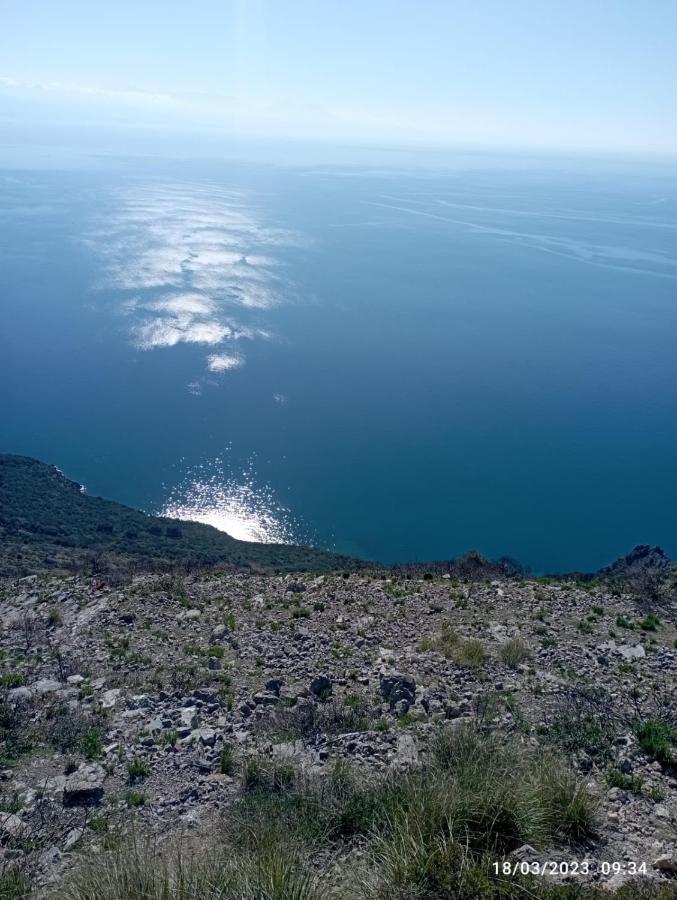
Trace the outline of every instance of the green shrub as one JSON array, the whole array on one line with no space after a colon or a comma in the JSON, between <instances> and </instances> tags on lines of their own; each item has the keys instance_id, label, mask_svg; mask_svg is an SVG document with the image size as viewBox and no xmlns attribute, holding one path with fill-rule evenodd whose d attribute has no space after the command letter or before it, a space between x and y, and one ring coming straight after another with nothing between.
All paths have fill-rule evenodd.
<instances>
[{"instance_id":1,"label":"green shrub","mask_svg":"<svg viewBox=\"0 0 677 900\"><path fill-rule=\"evenodd\" d=\"M61 625L63 620L62 614L59 608L54 607L50 609L47 619L49 627L55 627Z\"/></svg>"},{"instance_id":2,"label":"green shrub","mask_svg":"<svg viewBox=\"0 0 677 900\"><path fill-rule=\"evenodd\" d=\"M224 743L220 756L220 772L225 775L232 776L235 770L235 755L233 745L229 743Z\"/></svg>"},{"instance_id":3,"label":"green shrub","mask_svg":"<svg viewBox=\"0 0 677 900\"><path fill-rule=\"evenodd\" d=\"M24 873L17 869L8 868L7 870L0 873L0 900L29 900L31 893L28 881Z\"/></svg>"},{"instance_id":4,"label":"green shrub","mask_svg":"<svg viewBox=\"0 0 677 900\"><path fill-rule=\"evenodd\" d=\"M653 613L648 613L639 623L640 628L644 631L656 631L658 626L660 625L660 619Z\"/></svg>"},{"instance_id":5,"label":"green shrub","mask_svg":"<svg viewBox=\"0 0 677 900\"><path fill-rule=\"evenodd\" d=\"M677 743L677 727L663 720L646 719L636 724L634 730L640 745L645 754L663 765L674 765L677 761L677 757L674 748Z\"/></svg>"},{"instance_id":6,"label":"green shrub","mask_svg":"<svg viewBox=\"0 0 677 900\"><path fill-rule=\"evenodd\" d=\"M101 733L97 727L90 727L84 733L81 740L80 748L83 755L89 759L97 759L101 757L103 751L102 744L102 738Z\"/></svg>"},{"instance_id":7,"label":"green shrub","mask_svg":"<svg viewBox=\"0 0 677 900\"><path fill-rule=\"evenodd\" d=\"M438 652L450 660L453 656L459 643L459 638L452 626L449 622L443 622L439 634L432 638L423 638L418 642L417 649L422 652L433 650Z\"/></svg>"},{"instance_id":8,"label":"green shrub","mask_svg":"<svg viewBox=\"0 0 677 900\"><path fill-rule=\"evenodd\" d=\"M478 667L484 662L486 655L484 647L481 641L477 639L468 639L459 645L454 656L455 660L461 665L472 667Z\"/></svg>"},{"instance_id":9,"label":"green shrub","mask_svg":"<svg viewBox=\"0 0 677 900\"><path fill-rule=\"evenodd\" d=\"M509 640L502 645L499 651L499 658L503 663L511 668L515 668L527 659L530 654L529 648L525 641L518 636Z\"/></svg>"},{"instance_id":10,"label":"green shrub","mask_svg":"<svg viewBox=\"0 0 677 900\"><path fill-rule=\"evenodd\" d=\"M570 753L577 753L582 751L594 759L602 761L610 756L612 745L617 733L616 724L612 718L602 718L591 713L578 710L565 708L556 715L547 731L548 737L564 750Z\"/></svg>"},{"instance_id":11,"label":"green shrub","mask_svg":"<svg viewBox=\"0 0 677 900\"><path fill-rule=\"evenodd\" d=\"M132 783L144 779L149 773L149 765L146 759L136 757L128 762L127 769L129 782Z\"/></svg>"},{"instance_id":12,"label":"green shrub","mask_svg":"<svg viewBox=\"0 0 677 900\"><path fill-rule=\"evenodd\" d=\"M638 776L633 776L625 774L619 769L615 767L612 767L607 770L606 777L607 782L610 787L615 787L641 795L642 787L642 779Z\"/></svg>"}]
</instances>

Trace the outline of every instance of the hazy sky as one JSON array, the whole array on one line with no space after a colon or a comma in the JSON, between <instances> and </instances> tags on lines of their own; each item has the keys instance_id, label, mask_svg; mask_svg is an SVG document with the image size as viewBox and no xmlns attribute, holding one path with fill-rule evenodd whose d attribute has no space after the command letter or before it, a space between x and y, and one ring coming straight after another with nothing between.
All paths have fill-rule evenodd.
<instances>
[{"instance_id":1,"label":"hazy sky","mask_svg":"<svg viewBox=\"0 0 677 900\"><path fill-rule=\"evenodd\" d=\"M0 142L36 137L63 140L86 131L205 136L216 134L340 140L351 142L415 142L677 155L677 0L347 0L129 0L0 0Z\"/></svg>"}]
</instances>

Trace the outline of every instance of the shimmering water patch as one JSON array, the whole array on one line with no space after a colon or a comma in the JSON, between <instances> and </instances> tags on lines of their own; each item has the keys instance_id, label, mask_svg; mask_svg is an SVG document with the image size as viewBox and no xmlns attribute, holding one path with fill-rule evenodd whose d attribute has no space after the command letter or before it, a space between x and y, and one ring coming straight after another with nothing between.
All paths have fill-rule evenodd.
<instances>
[{"instance_id":1,"label":"shimmering water patch","mask_svg":"<svg viewBox=\"0 0 677 900\"><path fill-rule=\"evenodd\" d=\"M208 463L195 467L173 488L160 514L168 517L208 524L239 540L263 543L281 543L285 544L302 543L301 529L289 510L278 502L272 487L258 482L252 461L238 473L232 474L226 461L220 457Z\"/></svg>"}]
</instances>

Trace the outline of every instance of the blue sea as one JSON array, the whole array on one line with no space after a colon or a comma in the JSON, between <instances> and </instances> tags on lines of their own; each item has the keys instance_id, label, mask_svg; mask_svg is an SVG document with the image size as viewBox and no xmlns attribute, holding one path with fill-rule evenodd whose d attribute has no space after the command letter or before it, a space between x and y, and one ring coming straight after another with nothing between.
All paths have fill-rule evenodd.
<instances>
[{"instance_id":1,"label":"blue sea","mask_svg":"<svg viewBox=\"0 0 677 900\"><path fill-rule=\"evenodd\" d=\"M108 159L65 167L10 165L0 171L0 449L51 461L93 493L141 508L207 521L247 539L307 542L384 562L450 558L472 548L494 557L508 554L537 572L597 568L640 543L657 543L677 556L677 170L651 164L615 165L532 161L527 165L464 157L444 165L313 165Z\"/></svg>"}]
</instances>

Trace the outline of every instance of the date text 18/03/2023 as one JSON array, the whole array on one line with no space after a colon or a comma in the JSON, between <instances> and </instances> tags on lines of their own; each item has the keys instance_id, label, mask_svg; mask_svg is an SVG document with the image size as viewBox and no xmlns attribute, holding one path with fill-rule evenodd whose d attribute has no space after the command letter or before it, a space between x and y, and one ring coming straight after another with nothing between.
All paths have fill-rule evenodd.
<instances>
[{"instance_id":1,"label":"date text 18/03/2023","mask_svg":"<svg viewBox=\"0 0 677 900\"><path fill-rule=\"evenodd\" d=\"M599 861L584 859L585 860L532 862L522 861L502 861L493 863L493 870L496 875L516 875L563 876L588 875L598 873L602 875L610 875L623 874L631 876L642 876L647 874L648 868L646 862L624 861Z\"/></svg>"}]
</instances>

